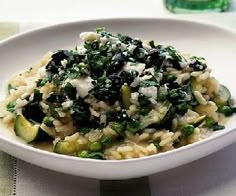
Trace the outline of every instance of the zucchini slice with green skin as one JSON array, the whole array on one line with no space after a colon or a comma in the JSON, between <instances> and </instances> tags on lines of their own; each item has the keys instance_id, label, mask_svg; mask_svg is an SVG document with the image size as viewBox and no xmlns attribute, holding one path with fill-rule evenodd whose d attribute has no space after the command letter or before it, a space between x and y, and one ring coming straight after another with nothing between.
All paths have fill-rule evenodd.
<instances>
[{"instance_id":1,"label":"zucchini slice with green skin","mask_svg":"<svg viewBox=\"0 0 236 196\"><path fill-rule=\"evenodd\" d=\"M55 146L53 151L56 153L61 154L71 155L72 154L76 152L77 150L75 142L69 141L61 140L57 142Z\"/></svg>"},{"instance_id":2,"label":"zucchini slice with green skin","mask_svg":"<svg viewBox=\"0 0 236 196\"><path fill-rule=\"evenodd\" d=\"M174 108L172 104L170 104L168 108L168 111L167 111L162 119L157 126L159 128L165 127L167 128L171 127L173 117L176 111L175 106Z\"/></svg>"},{"instance_id":3,"label":"zucchini slice with green skin","mask_svg":"<svg viewBox=\"0 0 236 196\"><path fill-rule=\"evenodd\" d=\"M148 127L149 128L156 128L169 127L171 126L171 122L175 113L176 109L175 108L169 101L166 101L162 103L158 107L158 111L154 110L156 111L153 110L147 115L141 118L141 129Z\"/></svg>"},{"instance_id":4,"label":"zucchini slice with green skin","mask_svg":"<svg viewBox=\"0 0 236 196\"><path fill-rule=\"evenodd\" d=\"M30 143L34 141L45 140L49 139L50 137L46 132L41 129L39 125L35 124L34 124L29 121L22 115L17 115L15 121L14 128L14 132L15 130L16 135L24 140L28 143Z\"/></svg>"},{"instance_id":5,"label":"zucchini slice with green skin","mask_svg":"<svg viewBox=\"0 0 236 196\"><path fill-rule=\"evenodd\" d=\"M202 124L205 120L207 116L205 115L201 115L203 116L200 116L195 119L191 122L188 123L191 124L195 127L197 127Z\"/></svg>"},{"instance_id":6,"label":"zucchini slice with green skin","mask_svg":"<svg viewBox=\"0 0 236 196\"><path fill-rule=\"evenodd\" d=\"M219 93L213 98L213 100L216 104L218 106L226 106L230 105L231 94L227 87L223 85L220 85Z\"/></svg>"},{"instance_id":7,"label":"zucchini slice with green skin","mask_svg":"<svg viewBox=\"0 0 236 196\"><path fill-rule=\"evenodd\" d=\"M50 118L51 117L46 117L48 116L44 117L43 122L46 126L51 127L53 127L53 125L54 127L53 122Z\"/></svg>"},{"instance_id":8,"label":"zucchini slice with green skin","mask_svg":"<svg viewBox=\"0 0 236 196\"><path fill-rule=\"evenodd\" d=\"M130 104L131 105L130 101L131 95L131 88L127 85L123 85L121 88L121 92L122 102L125 109L129 109Z\"/></svg>"}]
</instances>

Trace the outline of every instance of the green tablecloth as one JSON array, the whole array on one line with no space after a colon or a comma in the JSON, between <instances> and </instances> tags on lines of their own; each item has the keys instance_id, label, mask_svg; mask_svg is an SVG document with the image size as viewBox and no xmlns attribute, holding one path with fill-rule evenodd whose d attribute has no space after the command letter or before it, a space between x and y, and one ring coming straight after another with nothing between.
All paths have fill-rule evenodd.
<instances>
[{"instance_id":1,"label":"green tablecloth","mask_svg":"<svg viewBox=\"0 0 236 196\"><path fill-rule=\"evenodd\" d=\"M15 158L5 153L0 151L0 195L3 196L11 195L13 194L14 184L14 177L15 173L14 168ZM0 23L0 40L4 39L19 32L19 26L17 23L7 22L3 22L5 23Z\"/></svg>"}]
</instances>

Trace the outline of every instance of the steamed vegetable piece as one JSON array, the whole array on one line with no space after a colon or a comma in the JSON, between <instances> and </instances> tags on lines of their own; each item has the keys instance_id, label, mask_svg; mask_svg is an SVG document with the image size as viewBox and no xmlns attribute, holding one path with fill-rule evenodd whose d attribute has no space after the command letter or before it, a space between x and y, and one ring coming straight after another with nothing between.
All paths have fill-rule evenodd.
<instances>
[{"instance_id":1,"label":"steamed vegetable piece","mask_svg":"<svg viewBox=\"0 0 236 196\"><path fill-rule=\"evenodd\" d=\"M225 126L221 125L219 125L217 121L216 123L212 118L208 117L205 119L205 122L204 127L206 127L212 129L214 131L220 130L225 128Z\"/></svg>"},{"instance_id":2,"label":"steamed vegetable piece","mask_svg":"<svg viewBox=\"0 0 236 196\"><path fill-rule=\"evenodd\" d=\"M231 97L231 94L227 87L223 85L220 85L220 89L218 93L213 99L214 102L219 106L229 106Z\"/></svg>"},{"instance_id":3,"label":"steamed vegetable piece","mask_svg":"<svg viewBox=\"0 0 236 196\"><path fill-rule=\"evenodd\" d=\"M187 137L193 134L194 130L194 126L189 124L186 124L182 129L183 134L186 138Z\"/></svg>"},{"instance_id":4,"label":"steamed vegetable piece","mask_svg":"<svg viewBox=\"0 0 236 196\"><path fill-rule=\"evenodd\" d=\"M23 114L26 119L39 123L41 123L43 119L45 116L40 105L40 101L42 100L42 93L37 89L35 89L33 95L33 100L28 103L23 109Z\"/></svg>"},{"instance_id":5,"label":"steamed vegetable piece","mask_svg":"<svg viewBox=\"0 0 236 196\"><path fill-rule=\"evenodd\" d=\"M129 109L130 104L131 105L130 101L131 95L131 88L129 86L125 85L124 84L121 88L121 93L123 105L124 105L125 109Z\"/></svg>"},{"instance_id":6,"label":"steamed vegetable piece","mask_svg":"<svg viewBox=\"0 0 236 196\"><path fill-rule=\"evenodd\" d=\"M47 140L51 137L43 130L42 130L38 124L34 124L30 122L22 115L17 115L15 120L14 129L15 132L17 136L18 136L24 140L28 143L30 143L34 141Z\"/></svg>"},{"instance_id":7,"label":"steamed vegetable piece","mask_svg":"<svg viewBox=\"0 0 236 196\"><path fill-rule=\"evenodd\" d=\"M48 116L44 117L43 121L42 121L45 125L49 127L53 127L54 125L53 124L53 120L49 118L51 117L46 117Z\"/></svg>"},{"instance_id":8,"label":"steamed vegetable piece","mask_svg":"<svg viewBox=\"0 0 236 196\"><path fill-rule=\"evenodd\" d=\"M15 101L13 101L9 102L6 106L6 110L12 113L16 112L15 111L15 107L16 103Z\"/></svg>"},{"instance_id":9,"label":"steamed vegetable piece","mask_svg":"<svg viewBox=\"0 0 236 196\"><path fill-rule=\"evenodd\" d=\"M224 106L218 108L218 112L222 113L226 116L228 117L234 115L232 114L236 113L236 107Z\"/></svg>"},{"instance_id":10,"label":"steamed vegetable piece","mask_svg":"<svg viewBox=\"0 0 236 196\"><path fill-rule=\"evenodd\" d=\"M68 141L60 140L62 141L58 141L55 146L54 148L54 152L61 154L65 154L69 155L75 153L76 151L76 144L77 143Z\"/></svg>"},{"instance_id":11,"label":"steamed vegetable piece","mask_svg":"<svg viewBox=\"0 0 236 196\"><path fill-rule=\"evenodd\" d=\"M175 109L171 103L167 101L164 102L158 105L157 110L153 110L148 113L147 115L142 118L141 123L141 128L149 127L150 128L157 128L170 127L171 125L171 120L172 120L175 113Z\"/></svg>"},{"instance_id":12,"label":"steamed vegetable piece","mask_svg":"<svg viewBox=\"0 0 236 196\"><path fill-rule=\"evenodd\" d=\"M85 158L96 159L104 159L104 157L103 153L99 152L90 152L86 150L84 150L82 151L77 153L77 156L81 158Z\"/></svg>"},{"instance_id":13,"label":"steamed vegetable piece","mask_svg":"<svg viewBox=\"0 0 236 196\"><path fill-rule=\"evenodd\" d=\"M200 123L203 123L207 117L206 115L201 115L203 116L200 116L196 118L191 122L190 122L193 126L197 127L198 126L202 124Z\"/></svg>"}]
</instances>

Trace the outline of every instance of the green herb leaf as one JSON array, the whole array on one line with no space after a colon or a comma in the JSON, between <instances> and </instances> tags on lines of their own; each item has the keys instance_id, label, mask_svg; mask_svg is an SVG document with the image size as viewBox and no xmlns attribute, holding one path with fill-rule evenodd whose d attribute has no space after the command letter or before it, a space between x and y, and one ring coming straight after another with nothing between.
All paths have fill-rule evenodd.
<instances>
[{"instance_id":1,"label":"green herb leaf","mask_svg":"<svg viewBox=\"0 0 236 196\"><path fill-rule=\"evenodd\" d=\"M79 127L79 132L85 134L91 131L91 128L90 127L82 126L83 127Z\"/></svg>"},{"instance_id":2,"label":"green herb leaf","mask_svg":"<svg viewBox=\"0 0 236 196\"><path fill-rule=\"evenodd\" d=\"M104 153L98 152L90 152L86 150L84 150L82 151L77 153L77 156L83 158L99 159L104 159L103 154Z\"/></svg>"},{"instance_id":3,"label":"green herb leaf","mask_svg":"<svg viewBox=\"0 0 236 196\"><path fill-rule=\"evenodd\" d=\"M97 159L104 159L104 157L103 153L99 152L92 152L88 154L86 158Z\"/></svg>"},{"instance_id":4,"label":"green herb leaf","mask_svg":"<svg viewBox=\"0 0 236 196\"><path fill-rule=\"evenodd\" d=\"M124 127L125 127L122 123L114 122L111 124L111 127L115 132L119 134L124 131Z\"/></svg>"},{"instance_id":5,"label":"green herb leaf","mask_svg":"<svg viewBox=\"0 0 236 196\"><path fill-rule=\"evenodd\" d=\"M49 75L43 78L44 79L39 79L36 83L37 87L41 87L45 85L46 83L51 81L52 79L52 75Z\"/></svg>"},{"instance_id":6,"label":"green herb leaf","mask_svg":"<svg viewBox=\"0 0 236 196\"><path fill-rule=\"evenodd\" d=\"M127 131L134 133L138 132L140 129L140 122L133 119L132 120L128 122L126 127Z\"/></svg>"},{"instance_id":7,"label":"green herb leaf","mask_svg":"<svg viewBox=\"0 0 236 196\"><path fill-rule=\"evenodd\" d=\"M6 110L9 112L14 113L15 111L16 102L14 101L9 102L6 106Z\"/></svg>"},{"instance_id":8,"label":"green herb leaf","mask_svg":"<svg viewBox=\"0 0 236 196\"><path fill-rule=\"evenodd\" d=\"M111 144L112 140L113 139L109 136L104 135L101 140L102 145L108 146L107 145Z\"/></svg>"},{"instance_id":9,"label":"green herb leaf","mask_svg":"<svg viewBox=\"0 0 236 196\"><path fill-rule=\"evenodd\" d=\"M205 127L212 129L214 130L212 131L221 130L225 128L225 126L221 125L220 125L211 118L209 117L208 116L205 120L204 128Z\"/></svg>"},{"instance_id":10,"label":"green herb leaf","mask_svg":"<svg viewBox=\"0 0 236 196\"><path fill-rule=\"evenodd\" d=\"M8 84L8 89L7 87L8 93L9 94L11 89L12 89L16 90L17 88L12 86L11 84Z\"/></svg>"},{"instance_id":11,"label":"green herb leaf","mask_svg":"<svg viewBox=\"0 0 236 196\"><path fill-rule=\"evenodd\" d=\"M99 27L95 29L97 33L99 33L105 31L105 27Z\"/></svg>"},{"instance_id":12,"label":"green herb leaf","mask_svg":"<svg viewBox=\"0 0 236 196\"><path fill-rule=\"evenodd\" d=\"M76 94L77 92L75 87L71 85L72 84L68 82L65 86L64 89L65 92L68 97L73 100L76 98Z\"/></svg>"},{"instance_id":13,"label":"green herb leaf","mask_svg":"<svg viewBox=\"0 0 236 196\"><path fill-rule=\"evenodd\" d=\"M97 152L95 151L100 151L102 148L102 144L100 142L96 141L97 142L93 142L88 145L89 150L93 151Z\"/></svg>"},{"instance_id":14,"label":"green herb leaf","mask_svg":"<svg viewBox=\"0 0 236 196\"><path fill-rule=\"evenodd\" d=\"M157 149L157 150L161 150L162 148L162 146L160 146L160 142L156 141L153 142L153 143Z\"/></svg>"},{"instance_id":15,"label":"green herb leaf","mask_svg":"<svg viewBox=\"0 0 236 196\"><path fill-rule=\"evenodd\" d=\"M150 113L150 108L148 107L144 107L144 106L140 108L139 113L140 115L144 116L148 115L149 111Z\"/></svg>"},{"instance_id":16,"label":"green herb leaf","mask_svg":"<svg viewBox=\"0 0 236 196\"><path fill-rule=\"evenodd\" d=\"M155 44L153 40L149 41L149 43L150 47L151 45L151 48L155 48Z\"/></svg>"},{"instance_id":17,"label":"green herb leaf","mask_svg":"<svg viewBox=\"0 0 236 196\"><path fill-rule=\"evenodd\" d=\"M152 79L148 80L145 80L141 82L140 82L139 86L142 87L146 87L155 86L155 87L159 86L158 82L156 80Z\"/></svg>"}]
</instances>

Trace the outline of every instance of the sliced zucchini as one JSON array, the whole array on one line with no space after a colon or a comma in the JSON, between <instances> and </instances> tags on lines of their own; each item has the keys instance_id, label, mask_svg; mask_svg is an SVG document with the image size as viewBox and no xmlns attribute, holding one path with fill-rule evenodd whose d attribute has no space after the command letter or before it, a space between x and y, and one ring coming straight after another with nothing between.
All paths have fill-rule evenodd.
<instances>
[{"instance_id":1,"label":"sliced zucchini","mask_svg":"<svg viewBox=\"0 0 236 196\"><path fill-rule=\"evenodd\" d=\"M188 123L191 124L195 127L199 126L200 124L204 122L207 116L205 115L201 115L203 116L200 116L195 119L191 122Z\"/></svg>"},{"instance_id":2,"label":"sliced zucchini","mask_svg":"<svg viewBox=\"0 0 236 196\"><path fill-rule=\"evenodd\" d=\"M223 85L220 85L219 93L213 98L213 100L216 104L218 106L228 106L230 104L231 94L227 87Z\"/></svg>"},{"instance_id":3,"label":"sliced zucchini","mask_svg":"<svg viewBox=\"0 0 236 196\"><path fill-rule=\"evenodd\" d=\"M49 117L45 116L47 117L44 117L43 122L46 126L51 127L55 126L53 124L53 120Z\"/></svg>"},{"instance_id":4,"label":"sliced zucchini","mask_svg":"<svg viewBox=\"0 0 236 196\"><path fill-rule=\"evenodd\" d=\"M168 110L165 114L161 121L159 122L158 127L164 127L169 128L171 125L172 120L176 110L175 107L174 108L172 104L170 104L168 108Z\"/></svg>"},{"instance_id":5,"label":"sliced zucchini","mask_svg":"<svg viewBox=\"0 0 236 196\"><path fill-rule=\"evenodd\" d=\"M53 151L59 154L63 154L70 155L76 152L77 150L77 146L75 142L73 141L69 141L61 140L57 142L55 146Z\"/></svg>"},{"instance_id":6,"label":"sliced zucchini","mask_svg":"<svg viewBox=\"0 0 236 196\"><path fill-rule=\"evenodd\" d=\"M175 109L171 103L167 101L163 102L158 104L160 105L154 110L151 110L148 114L148 115L141 117L140 121L141 125L141 129L145 128L146 127L152 128L169 127L171 126L171 120L172 120L175 113Z\"/></svg>"},{"instance_id":7,"label":"sliced zucchini","mask_svg":"<svg viewBox=\"0 0 236 196\"><path fill-rule=\"evenodd\" d=\"M121 88L121 92L122 102L125 109L129 109L130 103L131 105L130 101L131 95L131 90L129 86L127 85L123 85Z\"/></svg>"},{"instance_id":8,"label":"sliced zucchini","mask_svg":"<svg viewBox=\"0 0 236 196\"><path fill-rule=\"evenodd\" d=\"M15 130L16 135L24 140L28 143L30 143L34 141L45 140L51 137L46 133L46 132L41 129L39 125L35 124L34 124L29 121L22 115L17 115L15 121L14 128L14 132Z\"/></svg>"}]
</instances>

